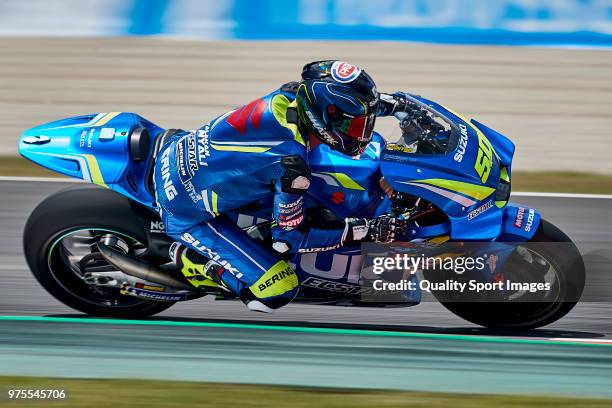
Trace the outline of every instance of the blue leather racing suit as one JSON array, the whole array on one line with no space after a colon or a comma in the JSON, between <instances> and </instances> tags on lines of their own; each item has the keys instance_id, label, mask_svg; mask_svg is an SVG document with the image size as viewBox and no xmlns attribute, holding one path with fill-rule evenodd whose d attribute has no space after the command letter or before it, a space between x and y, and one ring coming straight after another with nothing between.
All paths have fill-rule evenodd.
<instances>
[{"instance_id":1,"label":"blue leather racing suit","mask_svg":"<svg viewBox=\"0 0 612 408\"><path fill-rule=\"evenodd\" d=\"M155 179L157 200L168 235L220 264L223 268L219 274L224 285L238 295L248 304L255 299L272 309L283 306L296 296L299 284L297 275L283 258L292 253L327 249L341 245L344 232L343 228L322 230L305 228L305 194L310 184L307 145L297 126L294 94L281 88L244 106L220 116L198 130L180 133L172 137L162 148L158 156L155 169ZM270 196L274 195L271 213L273 217L272 231L273 250L252 239L224 214Z\"/></svg>"}]
</instances>

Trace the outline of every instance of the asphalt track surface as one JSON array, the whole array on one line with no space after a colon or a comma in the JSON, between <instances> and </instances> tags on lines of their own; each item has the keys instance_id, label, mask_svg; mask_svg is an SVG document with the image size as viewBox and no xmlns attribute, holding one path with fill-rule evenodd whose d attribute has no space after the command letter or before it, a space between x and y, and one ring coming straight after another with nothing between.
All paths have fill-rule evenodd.
<instances>
[{"instance_id":1,"label":"asphalt track surface","mask_svg":"<svg viewBox=\"0 0 612 408\"><path fill-rule=\"evenodd\" d=\"M605 280L605 273L612 273L610 267L612 256L612 199L592 199L584 200L575 198L517 197L512 200L539 208L545 217L565 231L583 248L589 269L594 271L598 280L596 285L589 284L588 299L600 302L584 302L562 320L530 335L545 337L602 337L612 338L612 303L607 304L606 300L612 302L612 279ZM158 316L168 318L205 319L293 324L326 324L371 327L391 326L400 330L446 332L470 332L478 329L453 315L438 304L427 302L415 307L383 309L335 307L307 305L290 305L271 315L248 312L240 303L232 301L216 301L204 298L177 304ZM67 187L67 183L0 181L0 272L0 315L63 315L76 313L45 293L31 275L24 260L22 248L22 232L25 221L32 209L45 197L54 192Z\"/></svg>"},{"instance_id":2,"label":"asphalt track surface","mask_svg":"<svg viewBox=\"0 0 612 408\"><path fill-rule=\"evenodd\" d=\"M14 318L0 317L0 374L13 374L76 377L133 377L317 386L469 392L559 394L612 396L612 318L611 285L612 200L551 197L516 197L512 200L534 206L578 242L587 260L587 268L594 271L589 298L599 301L581 303L563 319L542 329L523 333L495 332L472 325L454 316L438 304L428 302L411 308L383 309L290 305L269 316L247 311L239 302L204 299L177 304L150 322L79 321L84 316L58 302L44 291L31 276L23 258L21 236L25 220L34 206L46 196L69 185L62 182L28 182L3 180L0 184L0 316L18 316Z\"/></svg>"}]
</instances>

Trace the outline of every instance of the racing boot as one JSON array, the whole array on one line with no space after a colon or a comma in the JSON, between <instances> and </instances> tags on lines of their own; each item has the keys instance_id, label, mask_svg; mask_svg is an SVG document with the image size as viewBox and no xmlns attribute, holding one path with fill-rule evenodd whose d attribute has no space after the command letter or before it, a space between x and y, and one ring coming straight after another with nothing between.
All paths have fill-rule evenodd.
<instances>
[{"instance_id":1,"label":"racing boot","mask_svg":"<svg viewBox=\"0 0 612 408\"><path fill-rule=\"evenodd\" d=\"M217 263L202 255L196 251L185 246L178 242L174 242L170 247L169 251L171 260L175 264L177 268L193 286L197 288L210 287L216 287L228 291L228 289L221 279L221 276L224 271L223 267Z\"/></svg>"}]
</instances>

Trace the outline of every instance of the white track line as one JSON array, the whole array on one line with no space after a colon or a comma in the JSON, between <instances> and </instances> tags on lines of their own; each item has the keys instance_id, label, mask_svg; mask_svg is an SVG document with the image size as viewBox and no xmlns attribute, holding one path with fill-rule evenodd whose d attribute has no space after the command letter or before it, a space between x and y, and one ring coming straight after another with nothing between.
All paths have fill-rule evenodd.
<instances>
[{"instance_id":1,"label":"white track line","mask_svg":"<svg viewBox=\"0 0 612 408\"><path fill-rule=\"evenodd\" d=\"M539 192L520 192L512 192L512 196L519 197L538 197L561 198L592 199L612 199L612 195L600 194L587 194L565 193ZM5 176L0 176L0 182L4 181L23 182L44 182L67 183L77 183L84 182L83 180L74 178L66 178L60 177L56 178L50 177L27 177Z\"/></svg>"},{"instance_id":2,"label":"white track line","mask_svg":"<svg viewBox=\"0 0 612 408\"><path fill-rule=\"evenodd\" d=\"M588 343L595 344L612 344L612 339L595 339L573 338L551 338L547 340L551 340L549 341L569 342Z\"/></svg>"},{"instance_id":3,"label":"white track line","mask_svg":"<svg viewBox=\"0 0 612 408\"><path fill-rule=\"evenodd\" d=\"M45 182L68 183L74 183L85 182L81 179L72 178L54 177L26 177L4 176L0 176L0 181L28 182Z\"/></svg>"},{"instance_id":4,"label":"white track line","mask_svg":"<svg viewBox=\"0 0 612 408\"><path fill-rule=\"evenodd\" d=\"M612 199L612 195L600 194L587 194L565 193L539 192L512 192L510 196L523 197L521 196L530 197L539 197L562 198L566 198L589 199Z\"/></svg>"}]
</instances>

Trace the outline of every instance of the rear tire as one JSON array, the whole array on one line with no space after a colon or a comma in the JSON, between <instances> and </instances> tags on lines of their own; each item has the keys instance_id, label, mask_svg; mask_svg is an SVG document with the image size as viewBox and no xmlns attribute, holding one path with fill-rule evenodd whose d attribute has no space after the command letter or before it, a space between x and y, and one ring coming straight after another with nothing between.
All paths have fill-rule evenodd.
<instances>
[{"instance_id":1,"label":"rear tire","mask_svg":"<svg viewBox=\"0 0 612 408\"><path fill-rule=\"evenodd\" d=\"M544 304L544 311L529 313L529 304L521 303L441 302L447 309L466 320L479 325L494 329L527 330L551 324L566 315L575 306L583 291L585 282L585 267L580 253L569 237L554 225L545 220L541 220L539 227L531 241L530 247L536 248L543 257L557 269L559 283L559 296L557 301ZM536 243L550 243L553 242L564 243L563 251L551 251L551 246L544 244L540 245Z\"/></svg>"},{"instance_id":2,"label":"rear tire","mask_svg":"<svg viewBox=\"0 0 612 408\"><path fill-rule=\"evenodd\" d=\"M23 236L24 253L29 267L38 282L53 296L66 305L89 315L122 318L140 318L154 315L163 311L174 304L169 302L159 302L123 296L120 302L107 304L96 299L92 290L73 273L67 265L62 268L61 264L54 261L52 250L62 237L69 233L87 229L109 231L134 239L143 244L147 245L147 236L142 218L128 199L110 190L91 185L68 188L49 196L34 209L27 221Z\"/></svg>"}]
</instances>

